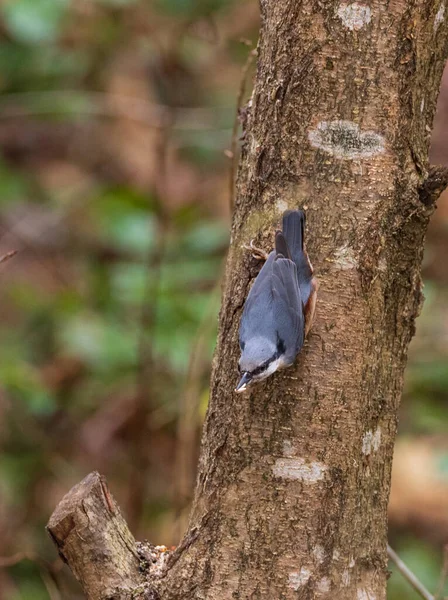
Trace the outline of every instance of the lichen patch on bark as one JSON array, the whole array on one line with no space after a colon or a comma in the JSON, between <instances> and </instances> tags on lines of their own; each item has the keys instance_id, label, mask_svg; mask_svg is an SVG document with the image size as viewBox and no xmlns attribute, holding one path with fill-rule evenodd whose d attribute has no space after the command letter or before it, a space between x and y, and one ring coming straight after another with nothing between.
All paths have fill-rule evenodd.
<instances>
[{"instance_id":1,"label":"lichen patch on bark","mask_svg":"<svg viewBox=\"0 0 448 600\"><path fill-rule=\"evenodd\" d=\"M365 588L358 588L357 593L357 600L376 600L376 596L372 590Z\"/></svg>"},{"instance_id":2,"label":"lichen patch on bark","mask_svg":"<svg viewBox=\"0 0 448 600\"><path fill-rule=\"evenodd\" d=\"M283 455L286 457L292 457L296 455L297 451L296 447L294 446L290 440L285 440L283 443Z\"/></svg>"},{"instance_id":3,"label":"lichen patch on bark","mask_svg":"<svg viewBox=\"0 0 448 600\"><path fill-rule=\"evenodd\" d=\"M288 208L288 205L286 201L282 199L278 199L276 202L276 208L279 214L283 214Z\"/></svg>"},{"instance_id":4,"label":"lichen patch on bark","mask_svg":"<svg viewBox=\"0 0 448 600\"><path fill-rule=\"evenodd\" d=\"M319 122L316 128L308 133L308 138L312 146L325 152L337 158L350 160L361 159L371 157L385 152L385 141L383 136L373 131L362 131L357 123L345 120L336 120L334 121L325 121Z\"/></svg>"},{"instance_id":5,"label":"lichen patch on bark","mask_svg":"<svg viewBox=\"0 0 448 600\"><path fill-rule=\"evenodd\" d=\"M362 450L363 454L368 455L374 452L378 451L381 443L381 430L379 426L375 431L369 430L364 434L362 442Z\"/></svg>"},{"instance_id":6,"label":"lichen patch on bark","mask_svg":"<svg viewBox=\"0 0 448 600\"><path fill-rule=\"evenodd\" d=\"M436 32L438 28L443 21L445 16L445 12L446 6L445 8L445 3L442 2L436 14L434 22L434 32Z\"/></svg>"},{"instance_id":7,"label":"lichen patch on bark","mask_svg":"<svg viewBox=\"0 0 448 600\"><path fill-rule=\"evenodd\" d=\"M335 264L343 270L348 270L357 268L358 263L353 249L346 244L336 250L335 255Z\"/></svg>"},{"instance_id":8,"label":"lichen patch on bark","mask_svg":"<svg viewBox=\"0 0 448 600\"><path fill-rule=\"evenodd\" d=\"M288 457L289 458L277 459L273 467L273 472L276 477L280 477L289 480L297 480L309 483L314 483L323 479L327 470L326 465L317 461L315 461L308 463L302 458Z\"/></svg>"},{"instance_id":9,"label":"lichen patch on bark","mask_svg":"<svg viewBox=\"0 0 448 600\"><path fill-rule=\"evenodd\" d=\"M344 26L351 30L359 30L370 23L372 15L370 7L366 5L355 2L350 4L343 3L338 6L337 13L338 17L340 18Z\"/></svg>"},{"instance_id":10,"label":"lichen patch on bark","mask_svg":"<svg viewBox=\"0 0 448 600\"><path fill-rule=\"evenodd\" d=\"M311 571L303 566L299 572L293 572L289 574L289 587L296 591L307 583L311 575Z\"/></svg>"},{"instance_id":11,"label":"lichen patch on bark","mask_svg":"<svg viewBox=\"0 0 448 600\"><path fill-rule=\"evenodd\" d=\"M331 585L331 581L329 577L322 577L318 582L316 588L317 593L320 594L326 594L330 589Z\"/></svg>"},{"instance_id":12,"label":"lichen patch on bark","mask_svg":"<svg viewBox=\"0 0 448 600\"><path fill-rule=\"evenodd\" d=\"M316 564L321 564L324 562L325 556L325 550L322 545L318 545L313 548L313 554Z\"/></svg>"}]
</instances>

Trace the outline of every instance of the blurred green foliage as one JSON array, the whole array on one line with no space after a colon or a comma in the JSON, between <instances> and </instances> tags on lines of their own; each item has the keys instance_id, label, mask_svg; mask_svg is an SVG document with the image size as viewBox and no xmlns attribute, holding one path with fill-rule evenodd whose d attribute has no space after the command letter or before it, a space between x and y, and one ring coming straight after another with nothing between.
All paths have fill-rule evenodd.
<instances>
[{"instance_id":1,"label":"blurred green foliage","mask_svg":"<svg viewBox=\"0 0 448 600\"><path fill-rule=\"evenodd\" d=\"M406 535L400 539L399 544L395 549L401 559L412 572L430 593L440 592L440 598L443 598L448 592L448 582L445 582L445 586L439 591L438 588L443 565L441 554L430 545L417 538ZM390 564L389 568L391 572L391 576L388 583L388 597L395 598L400 598L408 600L420 600L421 596L417 593L399 572L394 564Z\"/></svg>"},{"instance_id":2,"label":"blurred green foliage","mask_svg":"<svg viewBox=\"0 0 448 600\"><path fill-rule=\"evenodd\" d=\"M7 0L2 3L2 15L5 25L16 40L26 44L32 45L41 42L53 41L59 35L63 18L69 5L69 0Z\"/></svg>"},{"instance_id":3,"label":"blurred green foliage","mask_svg":"<svg viewBox=\"0 0 448 600\"><path fill-rule=\"evenodd\" d=\"M200 369L194 373L197 396L196 423L192 424L198 437L207 400L211 359L215 341L221 277L228 240L228 161L223 152L229 146L238 78L245 54L235 58L214 36L239 3L208 0L203 2L123 0L6 0L0 7L0 246L20 252L0 273L0 449L0 558L14 557L7 568L0 568L0 600L36 600L56 597L81 598L78 587L61 567L43 527L63 492L95 467L105 472L136 532L164 543L175 543L176 493L172 486L179 408L191 380L190 354L198 351ZM158 129L160 103L184 110L175 114L173 127ZM146 482L138 498L127 496L136 463L145 470L137 475ZM256 40L256 11L244 33ZM222 83L213 73L218 63L225 79ZM230 41L240 34L226 31Z\"/></svg>"}]
</instances>

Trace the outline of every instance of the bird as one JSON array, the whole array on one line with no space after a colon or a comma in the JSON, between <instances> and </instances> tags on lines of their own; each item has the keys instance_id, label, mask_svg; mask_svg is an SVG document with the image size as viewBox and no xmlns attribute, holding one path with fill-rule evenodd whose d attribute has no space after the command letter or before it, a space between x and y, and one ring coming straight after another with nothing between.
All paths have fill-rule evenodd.
<instances>
[{"instance_id":1,"label":"bird","mask_svg":"<svg viewBox=\"0 0 448 600\"><path fill-rule=\"evenodd\" d=\"M244 248L251 249L255 258L263 258L265 262L257 277L247 297L240 322L239 339L241 354L239 365L241 377L235 391L242 392L252 383L265 379L278 370L291 366L301 350L314 318L318 284L313 275L313 269L304 245L304 235L306 219L304 210L287 210L282 217L282 231L276 231L274 250L268 254L254 246L252 242Z\"/></svg>"}]
</instances>

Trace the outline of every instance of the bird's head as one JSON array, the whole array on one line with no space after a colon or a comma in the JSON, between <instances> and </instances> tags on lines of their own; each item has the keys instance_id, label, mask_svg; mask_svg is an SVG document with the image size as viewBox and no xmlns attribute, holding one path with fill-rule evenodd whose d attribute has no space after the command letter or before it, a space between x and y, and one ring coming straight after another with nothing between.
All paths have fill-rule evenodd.
<instances>
[{"instance_id":1,"label":"bird's head","mask_svg":"<svg viewBox=\"0 0 448 600\"><path fill-rule=\"evenodd\" d=\"M280 368L286 366L284 359L285 348L283 343L278 339L276 344L264 337L255 337L240 346L242 352L239 364L239 370L242 376L235 390L237 392L242 392L246 390L248 385L254 382L262 380L268 377Z\"/></svg>"}]
</instances>

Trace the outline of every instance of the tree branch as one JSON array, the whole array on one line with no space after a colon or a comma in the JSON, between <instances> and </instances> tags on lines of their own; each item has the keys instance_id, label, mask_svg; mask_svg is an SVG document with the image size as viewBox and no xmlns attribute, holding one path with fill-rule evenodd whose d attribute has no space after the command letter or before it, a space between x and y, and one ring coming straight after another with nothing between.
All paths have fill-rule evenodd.
<instances>
[{"instance_id":1,"label":"tree branch","mask_svg":"<svg viewBox=\"0 0 448 600\"><path fill-rule=\"evenodd\" d=\"M139 597L152 598L157 597L145 586L144 567L145 558L138 549L135 541L114 499L110 493L105 479L98 472L93 472L66 494L53 513L47 526L47 530L57 547L62 560L67 563L82 586L89 600L122 600ZM143 591L145 596L139 596L139 590Z\"/></svg>"},{"instance_id":2,"label":"tree branch","mask_svg":"<svg viewBox=\"0 0 448 600\"><path fill-rule=\"evenodd\" d=\"M445 545L444 550L443 557L443 561L438 587L433 600L442 600L443 596L443 592L445 584L448 574L448 545Z\"/></svg>"},{"instance_id":3,"label":"tree branch","mask_svg":"<svg viewBox=\"0 0 448 600\"><path fill-rule=\"evenodd\" d=\"M0 264L6 262L17 254L17 251L15 250L13 251L11 251L0 257Z\"/></svg>"},{"instance_id":4,"label":"tree branch","mask_svg":"<svg viewBox=\"0 0 448 600\"><path fill-rule=\"evenodd\" d=\"M235 187L235 176L237 160L238 132L242 104L246 88L247 76L250 68L257 53L257 49L252 49L249 53L242 71L240 84L237 99L235 116L232 131L231 142L231 146L230 150L227 154L231 160L229 174L229 201L230 213L233 214Z\"/></svg>"},{"instance_id":5,"label":"tree branch","mask_svg":"<svg viewBox=\"0 0 448 600\"><path fill-rule=\"evenodd\" d=\"M400 558L388 544L387 548L388 556L392 562L396 565L397 569L410 584L421 596L425 600L434 600L434 596L427 590L414 574Z\"/></svg>"},{"instance_id":6,"label":"tree branch","mask_svg":"<svg viewBox=\"0 0 448 600\"><path fill-rule=\"evenodd\" d=\"M428 207L433 207L441 194L448 186L448 168L443 166L432 166L429 171L428 175L421 187L418 190L420 199L423 204Z\"/></svg>"}]
</instances>

